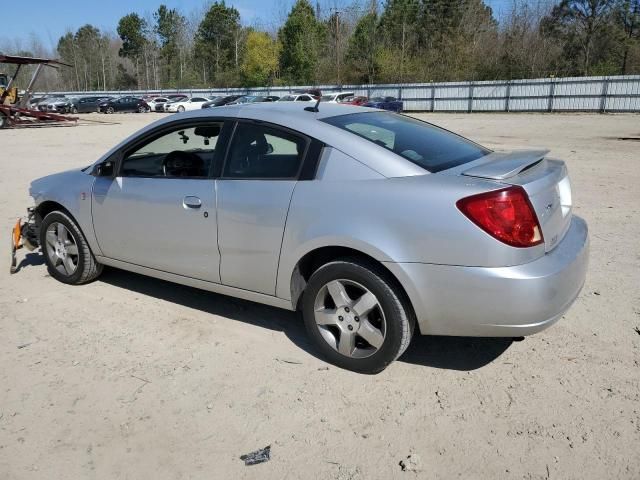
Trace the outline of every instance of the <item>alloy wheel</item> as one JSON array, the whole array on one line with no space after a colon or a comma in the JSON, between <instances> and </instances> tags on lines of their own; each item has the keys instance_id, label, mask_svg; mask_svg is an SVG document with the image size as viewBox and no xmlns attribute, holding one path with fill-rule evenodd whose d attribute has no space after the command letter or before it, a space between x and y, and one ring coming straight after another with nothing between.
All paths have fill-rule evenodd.
<instances>
[{"instance_id":1,"label":"alloy wheel","mask_svg":"<svg viewBox=\"0 0 640 480\"><path fill-rule=\"evenodd\" d=\"M314 314L317 327L324 340L335 350L341 354L351 358L366 358L377 352L384 343L386 331L386 322L384 312L378 299L372 292L362 285L351 280L340 279L330 281L319 290L314 303Z\"/></svg>"},{"instance_id":2,"label":"alloy wheel","mask_svg":"<svg viewBox=\"0 0 640 480\"><path fill-rule=\"evenodd\" d=\"M73 275L78 267L79 258L78 247L75 238L67 228L62 223L54 222L47 227L45 239L46 239L46 248L47 254L54 268L60 273L67 276Z\"/></svg>"}]
</instances>

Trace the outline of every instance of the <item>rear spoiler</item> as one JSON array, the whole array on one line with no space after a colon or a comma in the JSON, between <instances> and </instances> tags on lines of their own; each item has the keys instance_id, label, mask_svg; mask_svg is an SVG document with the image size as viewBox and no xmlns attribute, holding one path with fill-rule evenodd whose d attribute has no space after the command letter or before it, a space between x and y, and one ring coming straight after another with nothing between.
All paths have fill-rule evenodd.
<instances>
[{"instance_id":1,"label":"rear spoiler","mask_svg":"<svg viewBox=\"0 0 640 480\"><path fill-rule=\"evenodd\" d=\"M482 164L461 172L466 176L498 180L504 180L517 175L528 169L532 168L543 161L549 150L524 150L526 151L506 152L493 152L482 158L486 161Z\"/></svg>"}]
</instances>

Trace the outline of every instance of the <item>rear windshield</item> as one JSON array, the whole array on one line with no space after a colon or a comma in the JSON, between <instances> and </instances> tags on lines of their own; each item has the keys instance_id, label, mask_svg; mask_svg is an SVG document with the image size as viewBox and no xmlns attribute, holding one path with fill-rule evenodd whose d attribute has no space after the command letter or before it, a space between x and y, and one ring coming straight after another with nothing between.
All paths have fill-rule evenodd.
<instances>
[{"instance_id":1,"label":"rear windshield","mask_svg":"<svg viewBox=\"0 0 640 480\"><path fill-rule=\"evenodd\" d=\"M462 137L428 123L409 117L388 112L369 112L343 115L326 118L322 121L355 134L399 155L432 173L451 168L472 161L488 154L489 150Z\"/></svg>"}]
</instances>

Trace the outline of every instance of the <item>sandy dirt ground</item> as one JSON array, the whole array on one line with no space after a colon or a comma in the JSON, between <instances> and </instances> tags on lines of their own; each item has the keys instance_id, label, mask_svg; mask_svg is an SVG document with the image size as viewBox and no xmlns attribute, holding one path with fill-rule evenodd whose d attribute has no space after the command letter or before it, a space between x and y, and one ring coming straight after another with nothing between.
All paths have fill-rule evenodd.
<instances>
[{"instance_id":1,"label":"sandy dirt ground","mask_svg":"<svg viewBox=\"0 0 640 480\"><path fill-rule=\"evenodd\" d=\"M38 479L390 479L395 478L640 479L640 335L636 330L640 325L640 115L432 114L421 116L493 148L544 146L567 161L573 181L575 213L586 218L591 228L592 252L587 283L572 309L553 328L514 344L505 339L416 337L405 355L376 377L359 375L330 366L317 357L306 339L302 321L297 314L109 269L98 281L83 287L65 286L49 277L38 252L27 255L18 274L9 276L7 244L5 268L0 273L0 479ZM95 114L82 118L115 121L119 124L1 131L0 136L0 229L6 236L13 221L28 206L27 187L31 179L64 169L88 165L118 141L157 117L156 113L101 116ZM271 461L247 468L238 456L271 444Z\"/></svg>"}]
</instances>

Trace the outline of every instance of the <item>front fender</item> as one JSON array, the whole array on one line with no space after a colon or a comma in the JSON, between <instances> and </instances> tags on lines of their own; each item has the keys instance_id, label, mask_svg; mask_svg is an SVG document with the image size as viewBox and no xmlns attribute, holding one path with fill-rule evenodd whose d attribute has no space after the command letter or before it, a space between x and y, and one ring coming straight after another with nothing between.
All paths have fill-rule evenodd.
<instances>
[{"instance_id":1,"label":"front fender","mask_svg":"<svg viewBox=\"0 0 640 480\"><path fill-rule=\"evenodd\" d=\"M74 169L33 180L30 186L29 192L34 201L37 210L47 202L54 202L65 208L71 215L75 219L94 253L100 255L100 250L96 240L92 222L91 203L92 189L95 177L78 169Z\"/></svg>"}]
</instances>

